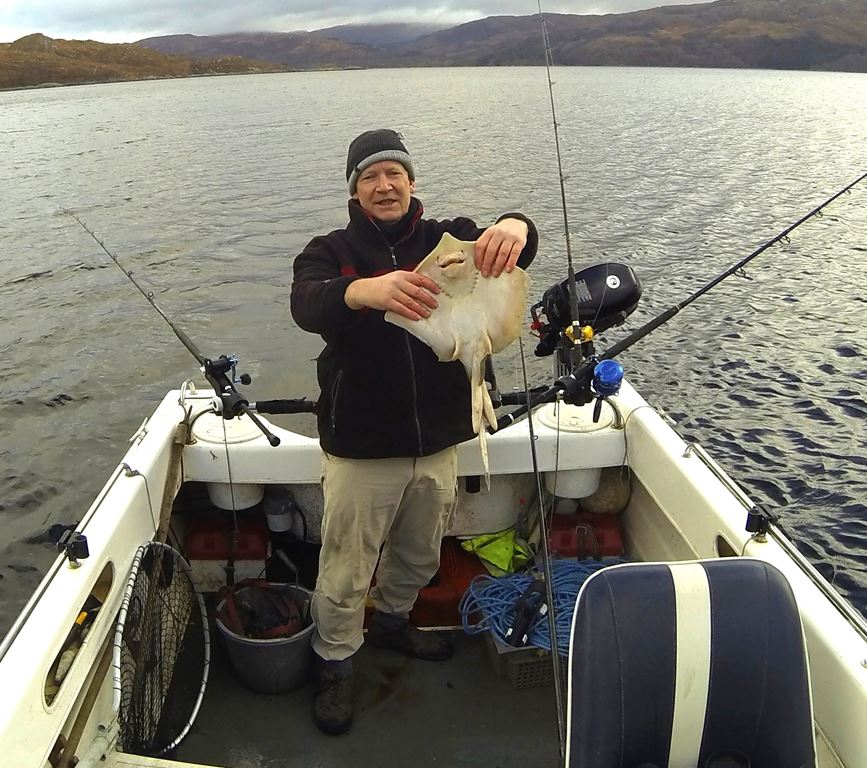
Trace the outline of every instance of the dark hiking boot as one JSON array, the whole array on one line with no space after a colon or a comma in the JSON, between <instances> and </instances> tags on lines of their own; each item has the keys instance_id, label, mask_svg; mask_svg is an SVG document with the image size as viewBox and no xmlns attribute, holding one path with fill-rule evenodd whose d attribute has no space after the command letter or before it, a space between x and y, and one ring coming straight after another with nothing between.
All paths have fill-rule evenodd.
<instances>
[{"instance_id":1,"label":"dark hiking boot","mask_svg":"<svg viewBox=\"0 0 867 768\"><path fill-rule=\"evenodd\" d=\"M323 733L332 735L341 734L348 731L352 722L353 673L349 671L339 671L329 670L327 664L319 673L318 683L313 705L313 717L316 724Z\"/></svg>"},{"instance_id":2,"label":"dark hiking boot","mask_svg":"<svg viewBox=\"0 0 867 768\"><path fill-rule=\"evenodd\" d=\"M379 619L384 614L375 614L367 633L367 640L374 646L395 650L416 658L433 661L445 660L453 655L452 643L440 633L431 631L422 631L415 627L406 619L398 620L389 614L383 619Z\"/></svg>"}]
</instances>

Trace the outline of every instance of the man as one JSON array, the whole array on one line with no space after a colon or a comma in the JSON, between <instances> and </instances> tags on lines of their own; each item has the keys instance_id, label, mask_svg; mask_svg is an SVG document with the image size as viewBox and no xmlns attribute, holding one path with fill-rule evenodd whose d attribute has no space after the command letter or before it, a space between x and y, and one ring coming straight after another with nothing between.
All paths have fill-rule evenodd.
<instances>
[{"instance_id":1,"label":"man","mask_svg":"<svg viewBox=\"0 0 867 768\"><path fill-rule=\"evenodd\" d=\"M361 645L365 598L376 568L376 585L372 592L375 611L366 637L371 643L431 661L449 657L451 645L439 634L417 630L407 618L419 592L438 570L441 540L456 502L456 445L472 436L470 387L461 362L440 363L430 348L405 331L383 320L386 309L418 321L436 309L437 283L411 270L436 246L445 231L462 240L476 240L475 263L487 279L529 264L536 254L537 236L532 222L520 214L507 214L484 231L468 218L439 221L422 219L422 205L415 196L415 170L402 138L390 129L363 132L349 146L346 173L350 196L348 226L312 240L295 260L290 309L299 327L321 335L326 343L317 365L321 394L316 407L323 462L324 510L319 574L311 606L316 630L312 643L319 660L319 682L312 713L318 726L327 733L345 733L352 720L352 656Z\"/></svg>"}]
</instances>

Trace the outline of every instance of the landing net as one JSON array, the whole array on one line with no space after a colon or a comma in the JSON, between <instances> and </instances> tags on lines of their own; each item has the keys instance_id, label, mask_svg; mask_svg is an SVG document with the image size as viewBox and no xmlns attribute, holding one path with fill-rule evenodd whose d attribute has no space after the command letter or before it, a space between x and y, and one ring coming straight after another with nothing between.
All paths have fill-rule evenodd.
<instances>
[{"instance_id":1,"label":"landing net","mask_svg":"<svg viewBox=\"0 0 867 768\"><path fill-rule=\"evenodd\" d=\"M137 550L121 608L113 648L114 702L119 724L119 744L124 752L149 756L159 756L175 748L186 735L197 715L207 682L210 656L210 641L204 601L194 585L189 565L175 549L158 542L150 542Z\"/></svg>"}]
</instances>

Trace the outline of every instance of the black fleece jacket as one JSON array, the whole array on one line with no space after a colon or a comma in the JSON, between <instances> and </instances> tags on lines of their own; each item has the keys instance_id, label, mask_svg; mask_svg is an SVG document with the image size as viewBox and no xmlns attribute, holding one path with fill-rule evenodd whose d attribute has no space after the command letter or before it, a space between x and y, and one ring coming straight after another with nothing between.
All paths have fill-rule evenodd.
<instances>
[{"instance_id":1,"label":"black fleece jacket","mask_svg":"<svg viewBox=\"0 0 867 768\"><path fill-rule=\"evenodd\" d=\"M429 455L473 437L469 381L460 361L441 363L429 347L404 330L384 320L384 312L372 309L352 310L344 303L345 290L354 279L378 276L397 269L412 270L436 246L445 231L462 240L475 240L485 231L468 218L439 221L422 219L422 204L413 198L403 235L387 237L354 199L349 201L349 222L347 227L313 239L294 260L290 312L301 329L320 334L327 345L318 359L317 370L321 393L316 406L321 447L330 454L350 458L415 457ZM510 213L499 218L517 218L528 223L528 241L517 263L524 269L535 257L538 239L534 224L522 214Z\"/></svg>"}]
</instances>

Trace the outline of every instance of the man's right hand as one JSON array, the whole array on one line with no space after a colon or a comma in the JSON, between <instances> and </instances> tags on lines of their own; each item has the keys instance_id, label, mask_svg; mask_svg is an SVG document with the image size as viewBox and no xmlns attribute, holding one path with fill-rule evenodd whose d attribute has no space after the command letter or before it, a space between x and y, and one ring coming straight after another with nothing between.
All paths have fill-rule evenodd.
<instances>
[{"instance_id":1,"label":"man's right hand","mask_svg":"<svg viewBox=\"0 0 867 768\"><path fill-rule=\"evenodd\" d=\"M354 280L347 288L343 299L350 309L356 310L366 307L379 310L390 311L412 320L417 320L428 317L438 304L433 294L441 292L439 286L429 277L413 272L399 270L376 277Z\"/></svg>"}]
</instances>

